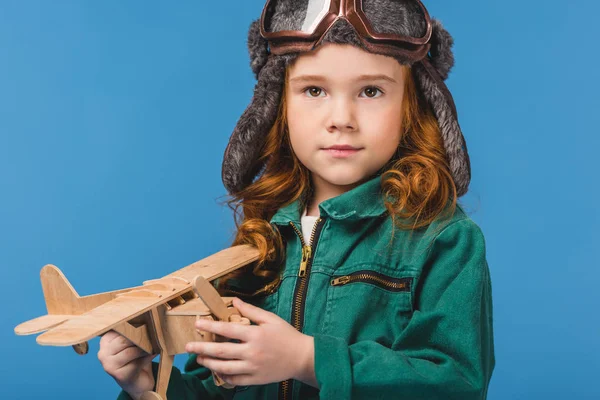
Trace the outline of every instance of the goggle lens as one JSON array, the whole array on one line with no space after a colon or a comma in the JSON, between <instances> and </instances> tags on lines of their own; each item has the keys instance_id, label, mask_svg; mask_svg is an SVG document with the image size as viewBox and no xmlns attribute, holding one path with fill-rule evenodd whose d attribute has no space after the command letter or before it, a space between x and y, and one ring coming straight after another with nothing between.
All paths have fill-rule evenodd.
<instances>
[{"instance_id":1,"label":"goggle lens","mask_svg":"<svg viewBox=\"0 0 600 400\"><path fill-rule=\"evenodd\" d=\"M331 0L270 0L268 4L264 20L264 27L266 32L271 33L276 33L284 31L300 31L309 34L313 33L318 25L329 12L331 5ZM278 17L277 21L272 20L272 17L276 11Z\"/></svg>"}]
</instances>

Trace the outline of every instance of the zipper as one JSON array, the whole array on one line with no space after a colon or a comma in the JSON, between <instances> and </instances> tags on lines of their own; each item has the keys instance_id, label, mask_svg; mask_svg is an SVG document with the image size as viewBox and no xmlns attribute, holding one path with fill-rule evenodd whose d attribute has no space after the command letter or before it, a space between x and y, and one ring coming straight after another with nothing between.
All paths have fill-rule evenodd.
<instances>
[{"instance_id":1,"label":"zipper","mask_svg":"<svg viewBox=\"0 0 600 400\"><path fill-rule=\"evenodd\" d=\"M393 292L409 292L411 289L412 277L394 278L378 272L367 270L360 270L362 271L357 271L350 274L333 278L329 283L333 286L341 286L355 282L361 282L368 283Z\"/></svg>"},{"instance_id":2,"label":"zipper","mask_svg":"<svg viewBox=\"0 0 600 400\"><path fill-rule=\"evenodd\" d=\"M244 292L231 289L228 287L223 288L226 290L226 294L232 294L238 296L248 297L252 297L256 296L260 294L269 295L275 292L281 283L281 278L279 277L274 280L274 281L255 291L251 293Z\"/></svg>"},{"instance_id":3,"label":"zipper","mask_svg":"<svg viewBox=\"0 0 600 400\"><path fill-rule=\"evenodd\" d=\"M312 249L311 246L307 246L303 244L302 253L302 258L299 271L299 277L304 277L306 274L307 265L312 253ZM311 238L311 242L312 244L312 240Z\"/></svg>"},{"instance_id":4,"label":"zipper","mask_svg":"<svg viewBox=\"0 0 600 400\"><path fill-rule=\"evenodd\" d=\"M302 245L302 257L298 275L299 279L294 292L294 298L292 306L292 325L300 332L302 331L304 316L304 309L312 261L314 254L313 250L316 246L317 241L323 226L322 222L324 219L319 217L316 221L313 227L310 238L310 246L305 243L302 233L291 220L289 223L295 231L299 237ZM279 393L278 398L281 400L286 400L290 398L290 394L292 390L292 378L280 383L279 388Z\"/></svg>"}]
</instances>

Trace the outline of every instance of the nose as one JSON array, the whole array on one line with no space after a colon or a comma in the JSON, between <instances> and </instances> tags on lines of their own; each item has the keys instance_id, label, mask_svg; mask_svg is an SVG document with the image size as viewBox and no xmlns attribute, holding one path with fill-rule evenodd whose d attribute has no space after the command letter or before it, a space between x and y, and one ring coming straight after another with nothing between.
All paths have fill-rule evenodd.
<instances>
[{"instance_id":1,"label":"nose","mask_svg":"<svg viewBox=\"0 0 600 400\"><path fill-rule=\"evenodd\" d=\"M343 132L351 132L356 130L357 124L355 117L354 106L352 101L344 98L338 98L330 102L329 119L327 125L327 129L331 134L337 130Z\"/></svg>"}]
</instances>

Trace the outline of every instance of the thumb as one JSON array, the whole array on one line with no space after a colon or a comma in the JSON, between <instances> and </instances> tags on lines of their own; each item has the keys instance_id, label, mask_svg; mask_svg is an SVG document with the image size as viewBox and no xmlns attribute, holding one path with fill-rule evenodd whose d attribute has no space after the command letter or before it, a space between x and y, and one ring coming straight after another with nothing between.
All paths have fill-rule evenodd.
<instances>
[{"instance_id":1,"label":"thumb","mask_svg":"<svg viewBox=\"0 0 600 400\"><path fill-rule=\"evenodd\" d=\"M259 324L264 323L271 322L274 315L270 312L264 310L249 303L244 302L237 297L233 299L233 304L237 310L238 309L242 316L247 318Z\"/></svg>"},{"instance_id":2,"label":"thumb","mask_svg":"<svg viewBox=\"0 0 600 400\"><path fill-rule=\"evenodd\" d=\"M142 365L151 365L152 360L156 357L157 357L157 354L148 354L150 355L143 356L142 359Z\"/></svg>"}]
</instances>

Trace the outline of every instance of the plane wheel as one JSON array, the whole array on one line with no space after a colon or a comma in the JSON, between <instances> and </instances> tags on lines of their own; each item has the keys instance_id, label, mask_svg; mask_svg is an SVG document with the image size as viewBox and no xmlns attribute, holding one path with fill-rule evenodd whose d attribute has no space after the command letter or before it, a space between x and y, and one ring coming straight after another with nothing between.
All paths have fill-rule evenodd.
<instances>
[{"instance_id":1,"label":"plane wheel","mask_svg":"<svg viewBox=\"0 0 600 400\"><path fill-rule=\"evenodd\" d=\"M151 391L147 391L149 392L144 392L140 398L140 400L164 400L158 393Z\"/></svg>"},{"instance_id":2,"label":"plane wheel","mask_svg":"<svg viewBox=\"0 0 600 400\"><path fill-rule=\"evenodd\" d=\"M87 341L86 341L72 346L76 353L80 355L84 355L88 353L89 349L89 346Z\"/></svg>"}]
</instances>

